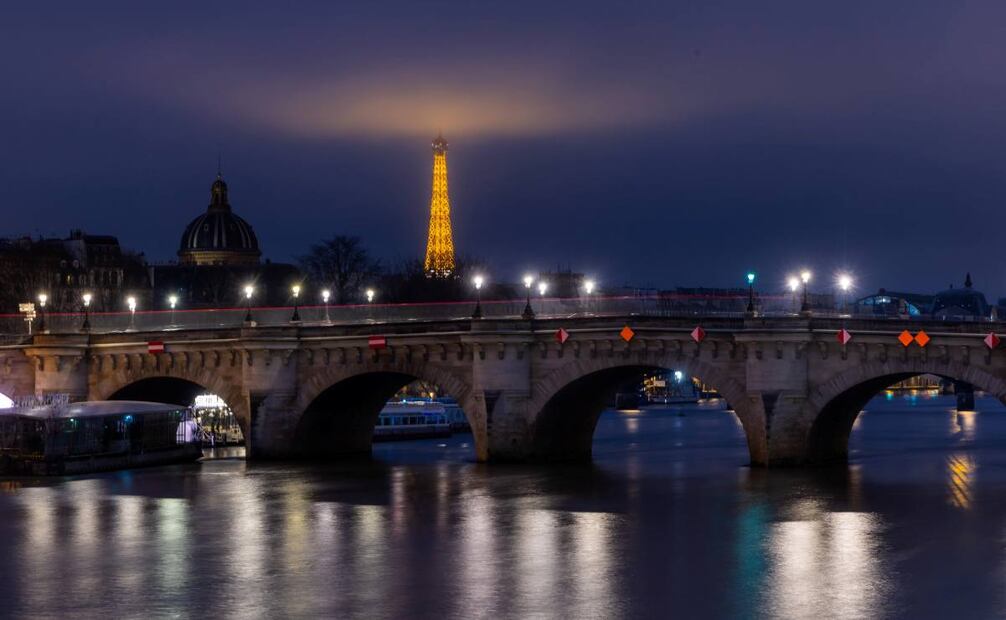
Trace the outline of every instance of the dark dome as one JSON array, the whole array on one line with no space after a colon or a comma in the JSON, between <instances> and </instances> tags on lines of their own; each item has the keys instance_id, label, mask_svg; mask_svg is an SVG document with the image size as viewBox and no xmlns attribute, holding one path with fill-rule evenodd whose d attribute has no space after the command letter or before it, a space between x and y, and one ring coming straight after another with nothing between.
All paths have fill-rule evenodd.
<instances>
[{"instance_id":1,"label":"dark dome","mask_svg":"<svg viewBox=\"0 0 1006 620\"><path fill-rule=\"evenodd\" d=\"M261 254L256 236L251 226L244 220L232 212L228 200L226 184L219 175L211 186L211 203L205 213L196 218L185 228L178 253L184 264L223 264L257 262Z\"/></svg>"},{"instance_id":2,"label":"dark dome","mask_svg":"<svg viewBox=\"0 0 1006 620\"><path fill-rule=\"evenodd\" d=\"M973 289L970 274L966 278L964 288L951 288L936 294L933 301L932 312L933 316L947 318L977 316L984 317L989 315L991 309L983 293Z\"/></svg>"}]
</instances>

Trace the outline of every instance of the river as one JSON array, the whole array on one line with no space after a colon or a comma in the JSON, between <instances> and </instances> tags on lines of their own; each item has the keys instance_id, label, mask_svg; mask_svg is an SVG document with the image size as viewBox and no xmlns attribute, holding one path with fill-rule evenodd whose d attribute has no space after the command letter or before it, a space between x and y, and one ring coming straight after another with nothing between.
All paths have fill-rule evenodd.
<instances>
[{"instance_id":1,"label":"river","mask_svg":"<svg viewBox=\"0 0 1006 620\"><path fill-rule=\"evenodd\" d=\"M872 400L854 428L849 466L810 471L749 469L740 423L716 404L604 414L598 425L593 466L487 466L473 463L470 437L376 445L372 462L319 466L280 464L252 465L226 455L198 464L35 482L4 482L0 494L1 614L20 617L189 618L538 618L703 617L753 618L994 617L1006 614L1006 409L997 401L980 397L975 412L957 414L951 397L882 397Z\"/></svg>"}]
</instances>

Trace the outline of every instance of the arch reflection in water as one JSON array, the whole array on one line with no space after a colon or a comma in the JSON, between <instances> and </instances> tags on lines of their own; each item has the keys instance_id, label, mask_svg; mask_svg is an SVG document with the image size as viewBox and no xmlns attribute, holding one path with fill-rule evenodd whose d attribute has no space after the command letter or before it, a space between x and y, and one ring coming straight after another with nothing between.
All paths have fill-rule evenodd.
<instances>
[{"instance_id":1,"label":"arch reflection in water","mask_svg":"<svg viewBox=\"0 0 1006 620\"><path fill-rule=\"evenodd\" d=\"M878 517L870 513L846 512L822 513L815 507L809 507L807 520L781 522L771 526L767 543L771 566L766 585L766 607L774 617L793 618L859 618L870 617L890 588L887 571L880 560L883 528Z\"/></svg>"}]
</instances>

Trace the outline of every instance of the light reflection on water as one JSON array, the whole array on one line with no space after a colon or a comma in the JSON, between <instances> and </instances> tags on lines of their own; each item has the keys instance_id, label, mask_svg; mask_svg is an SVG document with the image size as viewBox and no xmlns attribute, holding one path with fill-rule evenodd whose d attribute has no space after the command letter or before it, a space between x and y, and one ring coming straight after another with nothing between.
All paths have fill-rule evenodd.
<instances>
[{"instance_id":1,"label":"light reflection on water","mask_svg":"<svg viewBox=\"0 0 1006 620\"><path fill-rule=\"evenodd\" d=\"M6 614L37 617L438 617L777 617L782 618L953 617L966 587L968 616L998 616L1006 604L1000 576L1006 573L1003 527L1006 507L1006 408L992 400L979 400L976 414L953 412L953 398L919 398L912 402L880 398L869 404L850 442L853 462L847 467L809 471L749 469L742 431L734 415L708 404L605 414L599 423L592 467L483 466L470 462L470 438L378 445L375 462L327 466L251 465L235 460L52 481L21 481L0 492L0 539L7 579L0 581Z\"/></svg>"}]
</instances>

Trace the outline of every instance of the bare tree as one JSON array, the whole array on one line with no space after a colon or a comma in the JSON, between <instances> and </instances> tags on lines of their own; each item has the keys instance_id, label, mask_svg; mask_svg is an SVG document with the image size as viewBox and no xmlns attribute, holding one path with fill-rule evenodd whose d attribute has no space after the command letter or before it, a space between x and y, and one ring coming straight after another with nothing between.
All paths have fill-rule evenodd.
<instances>
[{"instance_id":1,"label":"bare tree","mask_svg":"<svg viewBox=\"0 0 1006 620\"><path fill-rule=\"evenodd\" d=\"M300 267L318 287L331 287L334 303L346 303L359 297L361 288L381 274L381 266L378 260L372 259L359 237L340 235L313 245L308 254L299 258Z\"/></svg>"}]
</instances>

